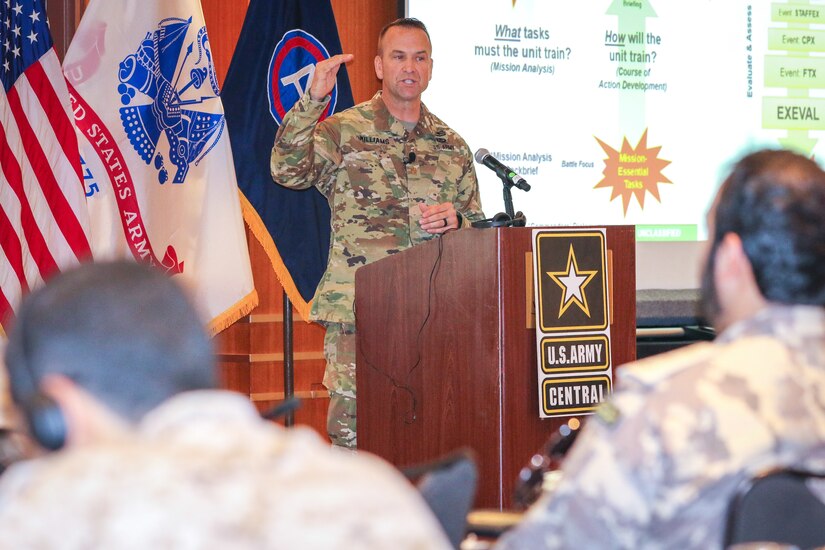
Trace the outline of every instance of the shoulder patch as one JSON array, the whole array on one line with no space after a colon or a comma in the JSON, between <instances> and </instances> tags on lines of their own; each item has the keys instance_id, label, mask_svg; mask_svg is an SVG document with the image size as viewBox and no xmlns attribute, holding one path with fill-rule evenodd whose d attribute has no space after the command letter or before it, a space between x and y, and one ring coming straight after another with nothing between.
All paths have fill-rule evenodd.
<instances>
[{"instance_id":1,"label":"shoulder patch","mask_svg":"<svg viewBox=\"0 0 825 550\"><path fill-rule=\"evenodd\" d=\"M618 408L610 401L605 401L596 408L595 413L596 417L606 425L611 426L615 425L621 418L621 414Z\"/></svg>"}]
</instances>

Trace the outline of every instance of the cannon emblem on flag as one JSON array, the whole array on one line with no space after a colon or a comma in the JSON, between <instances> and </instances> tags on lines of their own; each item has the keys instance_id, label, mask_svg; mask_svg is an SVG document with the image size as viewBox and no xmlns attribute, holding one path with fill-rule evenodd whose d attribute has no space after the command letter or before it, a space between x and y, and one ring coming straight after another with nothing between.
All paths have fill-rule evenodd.
<instances>
[{"instance_id":1,"label":"cannon emblem on flag","mask_svg":"<svg viewBox=\"0 0 825 550\"><path fill-rule=\"evenodd\" d=\"M169 179L163 155L158 149L160 137L164 133L169 144L168 159L176 168L173 183L184 183L191 163L196 164L206 156L221 136L225 123L224 114L194 110L189 106L202 105L219 98L220 90L215 75L205 27L199 29L196 39L189 42L182 60L181 56L192 19L169 18L161 21L156 30L147 33L134 54L127 55L120 64L118 77L120 82L118 88L123 106L120 110L121 122L132 146L146 164L153 164L158 173L158 180L162 185ZM197 93L207 82L209 86L207 94ZM141 100L137 97L138 91L147 102L131 105ZM196 60L193 52L197 47Z\"/></svg>"}]
</instances>

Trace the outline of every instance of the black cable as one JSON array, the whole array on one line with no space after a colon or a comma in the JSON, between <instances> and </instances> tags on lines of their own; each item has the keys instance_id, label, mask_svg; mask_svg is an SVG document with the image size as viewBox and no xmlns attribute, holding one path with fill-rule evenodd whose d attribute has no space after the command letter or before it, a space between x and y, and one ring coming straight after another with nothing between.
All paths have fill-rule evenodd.
<instances>
[{"instance_id":1,"label":"black cable","mask_svg":"<svg viewBox=\"0 0 825 550\"><path fill-rule=\"evenodd\" d=\"M437 276L443 255L443 236L457 229L452 228L442 233L438 240L438 252L430 272L428 284L426 313L416 335L416 357L414 362L407 371L404 382L400 381L374 364L368 357L361 343L361 339L358 339L358 349L367 366L387 379L394 388L405 392L410 396L411 404L410 408L405 414L404 422L409 425L417 420L418 399L416 393L410 385L410 377L420 365L422 360L422 348L421 339L423 332L431 317L435 277Z\"/></svg>"}]
</instances>

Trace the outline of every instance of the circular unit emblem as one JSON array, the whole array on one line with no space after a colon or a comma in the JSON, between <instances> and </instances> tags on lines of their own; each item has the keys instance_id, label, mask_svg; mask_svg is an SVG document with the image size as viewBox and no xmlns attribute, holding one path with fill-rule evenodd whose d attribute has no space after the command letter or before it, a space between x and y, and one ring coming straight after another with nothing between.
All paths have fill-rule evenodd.
<instances>
[{"instance_id":1,"label":"circular unit emblem","mask_svg":"<svg viewBox=\"0 0 825 550\"><path fill-rule=\"evenodd\" d=\"M310 85L316 63L331 56L324 45L311 34L298 28L286 32L275 48L269 65L268 94L270 113L280 126L285 115L300 98ZM334 111L337 99L337 82L331 93L331 99L320 118L321 121Z\"/></svg>"}]
</instances>

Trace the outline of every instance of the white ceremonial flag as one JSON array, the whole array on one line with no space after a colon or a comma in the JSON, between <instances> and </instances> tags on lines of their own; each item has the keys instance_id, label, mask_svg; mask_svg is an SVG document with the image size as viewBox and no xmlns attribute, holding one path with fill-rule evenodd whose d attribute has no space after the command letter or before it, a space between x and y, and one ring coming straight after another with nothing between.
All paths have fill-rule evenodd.
<instances>
[{"instance_id":1,"label":"white ceremonial flag","mask_svg":"<svg viewBox=\"0 0 825 550\"><path fill-rule=\"evenodd\" d=\"M133 257L160 267L189 286L201 311L211 320L209 329L215 334L250 311L257 303L251 271L231 150L201 6L198 0L91 0L65 58L63 68L68 81L75 124L78 132L90 216L92 249L95 259Z\"/></svg>"}]
</instances>

